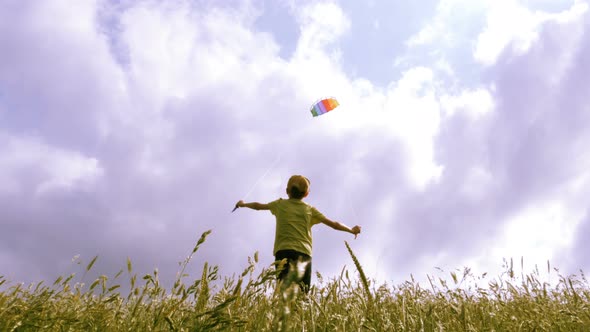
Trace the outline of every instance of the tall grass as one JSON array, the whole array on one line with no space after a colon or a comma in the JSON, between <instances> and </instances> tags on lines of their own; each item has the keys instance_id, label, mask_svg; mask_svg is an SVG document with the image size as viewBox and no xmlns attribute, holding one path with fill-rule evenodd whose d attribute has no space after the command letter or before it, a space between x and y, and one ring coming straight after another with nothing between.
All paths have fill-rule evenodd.
<instances>
[{"instance_id":1,"label":"tall grass","mask_svg":"<svg viewBox=\"0 0 590 332\"><path fill-rule=\"evenodd\" d=\"M427 288L412 279L396 286L382 285L378 287L367 278L351 247L345 243L360 278L352 278L345 267L338 277L326 280L318 273L316 283L307 295L300 294L297 287L275 289L275 271L270 264L255 276L254 272L259 263L257 254L248 259L249 265L242 273L229 277L221 277L216 266L205 263L200 274L193 281L185 272L193 256L209 235L209 231L203 234L190 254L182 264L171 289L164 289L158 279L158 271L138 277L133 271L132 262L127 260L126 274L123 269L112 278L102 275L88 285L74 282L74 275L60 277L50 284L11 285L0 275L0 331L360 331L590 331L590 289L584 275L558 276L558 282L553 286L541 281L540 272L516 276L511 264L505 273L482 287L477 286L480 277L473 276L468 268L464 270L462 276L452 272L449 280L431 277ZM121 278L127 274L129 292L121 294ZM85 273L91 270L98 258L94 257L86 266Z\"/></svg>"}]
</instances>

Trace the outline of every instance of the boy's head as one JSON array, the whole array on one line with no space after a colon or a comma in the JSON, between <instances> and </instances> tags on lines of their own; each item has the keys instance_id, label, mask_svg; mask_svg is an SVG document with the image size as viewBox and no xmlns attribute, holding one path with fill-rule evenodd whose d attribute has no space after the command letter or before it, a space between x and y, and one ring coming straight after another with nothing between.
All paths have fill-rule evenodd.
<instances>
[{"instance_id":1,"label":"boy's head","mask_svg":"<svg viewBox=\"0 0 590 332\"><path fill-rule=\"evenodd\" d=\"M286 191L289 198L301 199L307 196L309 192L310 182L307 178L301 175L294 175L290 177L287 186Z\"/></svg>"}]
</instances>

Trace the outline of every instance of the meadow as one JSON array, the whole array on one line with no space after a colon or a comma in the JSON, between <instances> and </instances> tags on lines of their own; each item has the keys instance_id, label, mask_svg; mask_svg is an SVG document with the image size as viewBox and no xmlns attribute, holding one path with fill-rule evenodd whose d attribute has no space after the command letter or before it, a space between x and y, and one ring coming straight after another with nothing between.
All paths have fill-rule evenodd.
<instances>
[{"instance_id":1,"label":"meadow","mask_svg":"<svg viewBox=\"0 0 590 332\"><path fill-rule=\"evenodd\" d=\"M185 273L188 264L209 235L208 230L201 237L188 257L182 262L173 286L167 290L160 284L157 271L141 276L134 273L131 260L119 273L111 277L102 275L88 285L75 281L75 274L58 278L48 285L43 282L27 285L19 284L11 285L4 277L0 277L0 331L590 331L590 289L584 274L565 276L558 275L558 282L552 285L541 280L541 273L537 270L527 275L515 273L512 262L506 263L506 272L479 287L481 276L475 276L467 269L451 272L448 279L429 277L429 286L422 285L412 279L399 285L377 284L366 277L361 265L349 245L345 244L355 268L352 272L344 268L339 277L326 280L318 272L317 279L308 295L300 294L298 287L276 290L275 269L270 265L259 273L254 273L259 262L257 253L248 259L250 265L240 274L229 277L219 276L218 267L205 263L200 274L194 279ZM83 267L89 272L96 261L96 257ZM552 271L548 264L547 273Z\"/></svg>"}]
</instances>

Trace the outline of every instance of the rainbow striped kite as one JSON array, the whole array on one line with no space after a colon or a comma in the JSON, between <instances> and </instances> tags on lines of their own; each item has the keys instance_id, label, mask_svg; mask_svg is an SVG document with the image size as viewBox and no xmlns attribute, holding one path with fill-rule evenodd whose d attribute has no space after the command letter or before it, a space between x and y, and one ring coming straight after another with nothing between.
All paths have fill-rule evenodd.
<instances>
[{"instance_id":1,"label":"rainbow striped kite","mask_svg":"<svg viewBox=\"0 0 590 332\"><path fill-rule=\"evenodd\" d=\"M334 109L339 106L339 105L338 101L334 98L327 98L321 100L317 102L312 106L310 111L314 117L318 116L333 110Z\"/></svg>"}]
</instances>

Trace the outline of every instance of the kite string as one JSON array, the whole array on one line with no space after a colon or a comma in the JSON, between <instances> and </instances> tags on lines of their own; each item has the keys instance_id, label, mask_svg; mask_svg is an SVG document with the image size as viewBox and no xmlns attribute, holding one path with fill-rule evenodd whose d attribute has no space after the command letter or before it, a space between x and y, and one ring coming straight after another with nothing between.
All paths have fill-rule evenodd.
<instances>
[{"instance_id":1,"label":"kite string","mask_svg":"<svg viewBox=\"0 0 590 332\"><path fill-rule=\"evenodd\" d=\"M282 156L282 153L279 153L277 157L273 163L271 165L264 173L261 177L258 178L258 179L253 185L247 193L243 198L243 200L247 200L246 199L252 192L256 187L261 180L266 177L266 176L275 166L280 160Z\"/></svg>"}]
</instances>

